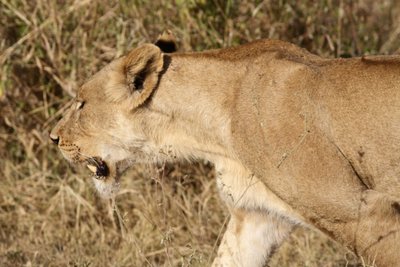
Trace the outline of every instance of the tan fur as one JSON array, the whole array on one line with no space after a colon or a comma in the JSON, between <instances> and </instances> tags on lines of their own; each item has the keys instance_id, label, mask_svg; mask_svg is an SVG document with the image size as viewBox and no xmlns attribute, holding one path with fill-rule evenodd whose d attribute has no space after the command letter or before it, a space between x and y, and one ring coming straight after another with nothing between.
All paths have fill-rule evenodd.
<instances>
[{"instance_id":1,"label":"tan fur","mask_svg":"<svg viewBox=\"0 0 400 267\"><path fill-rule=\"evenodd\" d=\"M399 266L400 256L400 56L386 56L345 59L323 59L293 45L279 41L262 40L237 47L196 53L164 54L155 46L149 44L135 49L125 57L112 62L79 89L77 101L85 103L82 109L73 107L52 131L51 138L59 138L59 148L68 159L75 162L86 162L92 157L101 158L110 169L110 175L100 183L104 194L112 194L118 183L119 175L124 169L136 162L156 162L205 159L216 164L217 186L231 213L232 217L213 266L263 266L267 259L287 236L295 225L313 225L356 253L366 262L374 262L379 266ZM143 78L143 89L132 88L132 79L138 75Z\"/></svg>"}]
</instances>

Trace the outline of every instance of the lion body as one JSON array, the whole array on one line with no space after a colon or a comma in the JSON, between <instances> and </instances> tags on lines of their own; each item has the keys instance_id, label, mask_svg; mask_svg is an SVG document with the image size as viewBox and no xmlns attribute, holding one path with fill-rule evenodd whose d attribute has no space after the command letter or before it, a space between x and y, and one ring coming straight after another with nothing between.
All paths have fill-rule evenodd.
<instances>
[{"instance_id":1,"label":"lion body","mask_svg":"<svg viewBox=\"0 0 400 267\"><path fill-rule=\"evenodd\" d=\"M86 112L73 111L55 127L53 134L61 137L59 147L78 147L81 153L102 158L110 168L111 177L101 182L112 184L127 162L151 161L155 162L206 159L215 164L218 188L231 213L231 219L213 266L263 266L266 260L289 234L295 225L313 225L353 251L367 262L374 262L379 266L397 266L400 262L400 142L400 57L391 56L345 59L323 59L286 42L261 40L239 47L195 53L172 53L157 57L154 48L138 48L123 59L119 59L98 73L80 89L77 97L94 103ZM140 85L142 89L129 93L125 81L157 71L159 79L155 84L153 76ZM70 118L90 122L90 137L81 132L75 133ZM70 154L64 151L66 157L78 162L87 160ZM147 61L134 65L126 72L128 62ZM136 71L150 66L150 70ZM95 103L101 111L96 113Z\"/></svg>"}]
</instances>

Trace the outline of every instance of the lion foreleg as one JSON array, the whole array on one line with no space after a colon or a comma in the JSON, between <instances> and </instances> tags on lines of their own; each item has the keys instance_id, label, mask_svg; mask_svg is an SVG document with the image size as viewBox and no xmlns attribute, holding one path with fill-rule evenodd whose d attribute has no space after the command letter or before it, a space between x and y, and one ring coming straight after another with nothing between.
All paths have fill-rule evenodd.
<instances>
[{"instance_id":1,"label":"lion foreleg","mask_svg":"<svg viewBox=\"0 0 400 267\"><path fill-rule=\"evenodd\" d=\"M252 211L248 211L240 209L236 209L231 212L231 218L215 259L212 266L216 267L237 266L244 266L249 267L264 266L277 247L284 241L289 234L293 226L288 222L281 218L264 212Z\"/></svg>"}]
</instances>

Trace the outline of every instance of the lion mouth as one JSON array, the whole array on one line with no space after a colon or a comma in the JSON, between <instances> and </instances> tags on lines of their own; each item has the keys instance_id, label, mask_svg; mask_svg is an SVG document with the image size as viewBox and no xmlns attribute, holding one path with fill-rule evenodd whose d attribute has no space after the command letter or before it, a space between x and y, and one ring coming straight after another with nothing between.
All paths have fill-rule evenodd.
<instances>
[{"instance_id":1,"label":"lion mouth","mask_svg":"<svg viewBox=\"0 0 400 267\"><path fill-rule=\"evenodd\" d=\"M110 175L110 171L108 166L105 161L97 157L95 157L88 160L87 168L93 173L95 178L99 180L102 180L106 178Z\"/></svg>"}]
</instances>

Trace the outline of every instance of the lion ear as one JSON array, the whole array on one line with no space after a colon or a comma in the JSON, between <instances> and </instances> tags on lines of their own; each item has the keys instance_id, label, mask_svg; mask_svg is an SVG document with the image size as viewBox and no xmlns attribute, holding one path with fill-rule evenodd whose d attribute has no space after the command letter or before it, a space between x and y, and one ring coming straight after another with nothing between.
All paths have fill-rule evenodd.
<instances>
[{"instance_id":1,"label":"lion ear","mask_svg":"<svg viewBox=\"0 0 400 267\"><path fill-rule=\"evenodd\" d=\"M177 51L177 41L175 36L172 31L168 30L166 30L160 35L159 35L155 43L154 44L160 48L162 52L169 53L173 53Z\"/></svg>"},{"instance_id":2,"label":"lion ear","mask_svg":"<svg viewBox=\"0 0 400 267\"><path fill-rule=\"evenodd\" d=\"M128 53L124 60L124 72L126 80L131 96L131 107L135 108L141 105L149 98L153 91L157 87L159 80L159 75L163 68L163 55L159 47L152 44L145 44L135 49Z\"/></svg>"}]
</instances>

